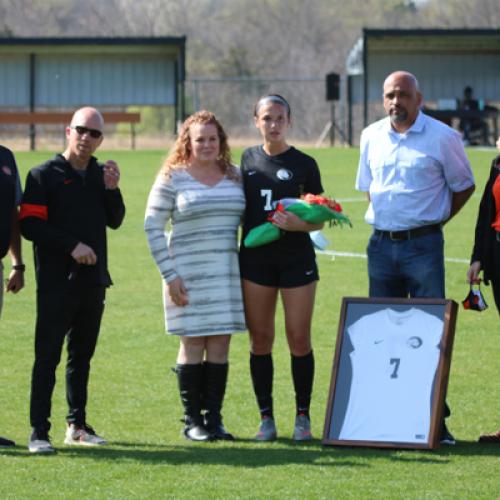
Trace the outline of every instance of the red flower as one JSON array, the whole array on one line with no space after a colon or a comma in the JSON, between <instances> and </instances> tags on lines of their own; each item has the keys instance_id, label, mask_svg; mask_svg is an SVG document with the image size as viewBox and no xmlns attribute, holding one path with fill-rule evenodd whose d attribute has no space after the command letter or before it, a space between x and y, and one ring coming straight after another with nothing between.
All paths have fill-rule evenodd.
<instances>
[{"instance_id":1,"label":"red flower","mask_svg":"<svg viewBox=\"0 0 500 500\"><path fill-rule=\"evenodd\" d=\"M278 202L278 203L275 210L269 213L266 220L270 222L273 222L274 218L274 214L277 212L284 212L285 210L285 209L282 203Z\"/></svg>"},{"instance_id":2,"label":"red flower","mask_svg":"<svg viewBox=\"0 0 500 500\"><path fill-rule=\"evenodd\" d=\"M302 198L306 203L313 204L323 205L337 212L342 212L342 206L334 200L323 196L307 193Z\"/></svg>"}]
</instances>

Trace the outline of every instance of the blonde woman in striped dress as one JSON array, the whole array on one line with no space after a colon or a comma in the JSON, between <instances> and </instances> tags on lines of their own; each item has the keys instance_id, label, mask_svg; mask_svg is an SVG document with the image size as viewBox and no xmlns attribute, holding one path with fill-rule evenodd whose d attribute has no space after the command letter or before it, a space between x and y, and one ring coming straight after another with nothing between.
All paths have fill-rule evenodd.
<instances>
[{"instance_id":1,"label":"blonde woman in striped dress","mask_svg":"<svg viewBox=\"0 0 500 500\"><path fill-rule=\"evenodd\" d=\"M228 372L228 356L231 334L245 331L245 326L237 252L237 233L245 205L239 170L231 164L227 136L214 115L207 111L200 111L189 117L184 123L173 148L162 167L149 196L145 220L145 228L150 248L163 279L166 328L169 333L181 337L176 367L180 393L185 415L184 435L190 440L203 441L211 439L234 439L223 427L221 413Z\"/></svg>"}]
</instances>

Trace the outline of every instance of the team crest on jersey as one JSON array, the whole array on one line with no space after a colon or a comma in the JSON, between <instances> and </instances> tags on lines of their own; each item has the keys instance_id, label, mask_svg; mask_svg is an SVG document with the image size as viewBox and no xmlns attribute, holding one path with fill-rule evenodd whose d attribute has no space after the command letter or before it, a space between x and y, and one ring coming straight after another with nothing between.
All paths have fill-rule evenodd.
<instances>
[{"instance_id":1,"label":"team crest on jersey","mask_svg":"<svg viewBox=\"0 0 500 500\"><path fill-rule=\"evenodd\" d=\"M291 171L287 169L283 168L282 168L278 170L276 174L277 178L283 181L287 181L292 179L293 177L293 175Z\"/></svg>"},{"instance_id":2,"label":"team crest on jersey","mask_svg":"<svg viewBox=\"0 0 500 500\"><path fill-rule=\"evenodd\" d=\"M12 176L12 169L11 171L10 167L6 166L2 166L2 170L5 174L10 176L11 174Z\"/></svg>"},{"instance_id":3,"label":"team crest on jersey","mask_svg":"<svg viewBox=\"0 0 500 500\"><path fill-rule=\"evenodd\" d=\"M417 349L421 347L423 343L422 339L421 338L416 336L412 336L407 340L407 344L409 348L410 347L414 349Z\"/></svg>"}]
</instances>

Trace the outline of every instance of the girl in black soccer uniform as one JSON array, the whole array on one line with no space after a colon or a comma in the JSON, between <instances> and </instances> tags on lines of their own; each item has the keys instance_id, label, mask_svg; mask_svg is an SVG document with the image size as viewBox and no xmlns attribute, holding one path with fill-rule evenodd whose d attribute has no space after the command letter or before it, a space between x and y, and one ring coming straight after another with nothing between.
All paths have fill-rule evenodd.
<instances>
[{"instance_id":1,"label":"girl in black soccer uniform","mask_svg":"<svg viewBox=\"0 0 500 500\"><path fill-rule=\"evenodd\" d=\"M323 224L311 224L303 221L290 212L280 212L275 215L274 223L282 230L282 236L278 241L255 248L246 248L242 243L240 251L240 264L247 325L249 330L251 347L250 364L253 385L261 415L261 421L256 440L267 441L276 439L277 433L273 415L273 401L272 396L273 370L272 349L275 335L274 320L279 292L284 307L286 336L291 354L291 364L297 410L293 438L298 441L311 439L309 411L314 374L314 360L311 342L311 324L318 273L313 246L308 233L321 228ZM268 95L258 101L254 110L254 121L263 138L263 145L248 148L243 154L241 165L246 199L246 208L243 229L243 240L251 228L263 223L274 209L277 201L283 198L296 198L305 193L319 194L323 192L319 170L314 159L287 144L286 134L290 126L290 107L286 100L278 95Z\"/></svg>"}]
</instances>

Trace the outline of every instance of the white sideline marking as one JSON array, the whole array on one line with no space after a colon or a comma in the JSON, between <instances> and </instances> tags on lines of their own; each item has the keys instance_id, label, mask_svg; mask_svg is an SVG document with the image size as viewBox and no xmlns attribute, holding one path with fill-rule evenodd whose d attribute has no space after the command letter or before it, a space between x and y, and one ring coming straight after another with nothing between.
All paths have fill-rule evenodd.
<instances>
[{"instance_id":1,"label":"white sideline marking","mask_svg":"<svg viewBox=\"0 0 500 500\"><path fill-rule=\"evenodd\" d=\"M347 257L362 258L366 259L367 258L366 254L357 253L345 252L341 252L326 250L316 250L316 253L322 254L334 257L340 256L341 257Z\"/></svg>"},{"instance_id":2,"label":"white sideline marking","mask_svg":"<svg viewBox=\"0 0 500 500\"><path fill-rule=\"evenodd\" d=\"M368 206L368 200L366 196L364 197L355 197L339 198L335 200L339 203L354 203L363 202L367 204ZM480 193L476 193L476 192L471 196L474 198L479 198L483 195Z\"/></svg>"},{"instance_id":3,"label":"white sideline marking","mask_svg":"<svg viewBox=\"0 0 500 500\"><path fill-rule=\"evenodd\" d=\"M366 254L349 252L341 252L329 250L320 251L322 250L316 250L316 253L331 256L332 258L339 257L344 257L361 258L365 259L367 258ZM453 258L449 258L445 257L445 262L450 262L464 264L469 264L470 261L467 259Z\"/></svg>"},{"instance_id":4,"label":"white sideline marking","mask_svg":"<svg viewBox=\"0 0 500 500\"><path fill-rule=\"evenodd\" d=\"M446 258L445 256L445 261L450 262L458 263L462 263L469 264L470 262L470 260L469 259L451 258Z\"/></svg>"}]
</instances>

